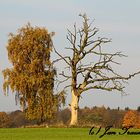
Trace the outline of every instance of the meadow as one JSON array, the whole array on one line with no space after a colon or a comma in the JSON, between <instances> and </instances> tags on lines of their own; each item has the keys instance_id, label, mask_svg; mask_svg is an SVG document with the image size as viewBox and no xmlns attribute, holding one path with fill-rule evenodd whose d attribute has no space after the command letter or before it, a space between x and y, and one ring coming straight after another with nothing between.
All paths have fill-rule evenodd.
<instances>
[{"instance_id":1,"label":"meadow","mask_svg":"<svg viewBox=\"0 0 140 140\"><path fill-rule=\"evenodd\" d=\"M89 135L89 132L90 128L5 128L1 128L0 131L0 140L140 140L140 135L120 135L117 133L123 130L117 129L112 129L112 131L114 131L118 134L114 135L107 135L101 138L98 137L105 131L103 130L99 133L101 134L95 135ZM130 130L133 131L140 131L140 130L136 129L138 130L133 129L135 130ZM95 130L93 131L97 131L99 130Z\"/></svg>"}]
</instances>

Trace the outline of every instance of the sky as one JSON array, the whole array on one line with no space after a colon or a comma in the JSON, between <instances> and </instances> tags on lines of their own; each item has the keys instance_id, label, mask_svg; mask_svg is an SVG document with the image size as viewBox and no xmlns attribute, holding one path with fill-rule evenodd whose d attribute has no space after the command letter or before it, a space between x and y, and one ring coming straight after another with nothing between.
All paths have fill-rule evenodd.
<instances>
[{"instance_id":1,"label":"sky","mask_svg":"<svg viewBox=\"0 0 140 140\"><path fill-rule=\"evenodd\" d=\"M80 25L81 20L78 15L81 13L86 13L91 20L94 20L94 25L100 29L100 35L106 37L111 38L113 42L108 45L108 50L113 52L120 51L129 56L127 58L119 59L121 66L115 67L117 71L124 75L135 72L140 70L140 18L139 14L140 12L140 0L119 0L115 1L111 0L48 0L0 0L0 111L13 111L17 109L21 109L19 105L16 107L15 102L14 94L11 93L7 96L4 95L2 87L3 79L2 72L5 68L12 67L8 60L6 47L8 39L8 35L10 32L15 33L20 27L25 26L29 21L32 26L46 27L50 32L55 31L55 36L53 39L54 45L59 52L64 55L70 52L66 52L64 48L69 46L69 44L66 38L67 33L67 29L72 29L72 27L75 22ZM129 84L126 85L125 92L129 95L123 96L117 92L104 92L100 90L96 90L90 91L82 95L80 103L80 107L84 107L86 106L90 107L95 106L103 106L112 108L116 108L118 107L122 108L129 107L135 110L140 104L140 75L139 75L133 79L129 80ZM71 99L70 92L68 92L67 105L68 105ZM58 71L60 71L64 64L59 64ZM56 56L52 54L52 59L55 59Z\"/></svg>"}]
</instances>

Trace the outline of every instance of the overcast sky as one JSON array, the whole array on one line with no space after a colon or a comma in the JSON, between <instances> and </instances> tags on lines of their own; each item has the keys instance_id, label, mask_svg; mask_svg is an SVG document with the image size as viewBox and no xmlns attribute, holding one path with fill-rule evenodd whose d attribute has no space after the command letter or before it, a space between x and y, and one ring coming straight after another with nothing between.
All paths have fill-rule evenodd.
<instances>
[{"instance_id":1,"label":"overcast sky","mask_svg":"<svg viewBox=\"0 0 140 140\"><path fill-rule=\"evenodd\" d=\"M20 109L19 106L15 106L14 96L11 92L8 97L3 94L2 85L3 79L2 74L2 70L6 68L11 66L8 60L7 55L6 46L8 38L8 34L11 32L16 33L17 29L25 25L29 22L34 26L45 27L50 31L54 31L56 34L54 38L54 45L62 54L66 54L64 48L69 45L67 39L66 41L67 28L72 29L72 25L76 22L79 24L81 20L78 15L81 13L87 13L87 14L91 20L94 19L94 25L100 29L100 35L105 37L112 38L112 43L108 45L110 51L121 51L129 56L123 59L118 59L123 65L116 67L116 70L125 75L129 73L140 70L140 15L139 17L140 9L140 1L138 0L87 0L23 0L0 0L0 111L10 111ZM88 106L90 107L95 106L101 106L103 105L107 107L115 108L119 107L123 108L128 106L135 109L140 105L140 76L137 77L129 81L129 84L127 85L125 90L128 95L123 98L120 93L116 92L105 92L94 90L96 91L90 91L86 94L83 94L80 104L80 107ZM68 104L70 100L70 96L68 96L67 103Z\"/></svg>"}]
</instances>

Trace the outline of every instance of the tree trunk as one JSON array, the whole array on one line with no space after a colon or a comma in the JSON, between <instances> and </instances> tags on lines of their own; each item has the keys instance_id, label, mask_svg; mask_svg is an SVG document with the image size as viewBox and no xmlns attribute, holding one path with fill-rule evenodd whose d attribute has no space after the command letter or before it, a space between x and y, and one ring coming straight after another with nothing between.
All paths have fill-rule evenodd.
<instances>
[{"instance_id":1,"label":"tree trunk","mask_svg":"<svg viewBox=\"0 0 140 140\"><path fill-rule=\"evenodd\" d=\"M72 91L72 95L71 106L71 120L70 125L76 125L78 122L78 97L75 93L73 89Z\"/></svg>"}]
</instances>

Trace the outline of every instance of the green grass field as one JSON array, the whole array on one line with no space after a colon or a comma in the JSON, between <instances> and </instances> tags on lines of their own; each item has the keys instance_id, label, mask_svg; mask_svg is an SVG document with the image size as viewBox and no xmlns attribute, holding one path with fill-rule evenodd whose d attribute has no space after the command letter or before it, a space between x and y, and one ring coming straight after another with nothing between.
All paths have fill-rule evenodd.
<instances>
[{"instance_id":1,"label":"green grass field","mask_svg":"<svg viewBox=\"0 0 140 140\"><path fill-rule=\"evenodd\" d=\"M11 129L8 128L4 129L0 129L0 140L140 140L140 135L120 135L108 135L101 138L99 138L99 135L89 135L89 132L90 128L9 128ZM116 129L112 129L112 131L118 132L121 130ZM135 131L140 131L140 130L132 130ZM103 133L103 130L102 132L99 133ZM95 131L97 131L96 129Z\"/></svg>"}]
</instances>

